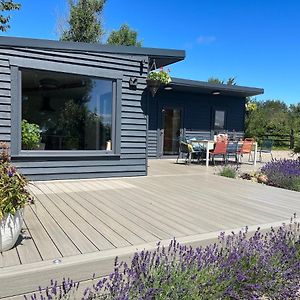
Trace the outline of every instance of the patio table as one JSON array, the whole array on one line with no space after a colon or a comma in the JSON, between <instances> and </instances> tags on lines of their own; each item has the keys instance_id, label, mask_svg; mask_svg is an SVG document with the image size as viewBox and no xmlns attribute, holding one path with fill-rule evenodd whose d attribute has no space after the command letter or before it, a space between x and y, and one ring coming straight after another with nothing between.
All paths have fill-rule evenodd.
<instances>
[{"instance_id":1,"label":"patio table","mask_svg":"<svg viewBox=\"0 0 300 300\"><path fill-rule=\"evenodd\" d=\"M216 141L210 140L193 140L193 143L198 143L203 145L206 149L206 167L210 166L209 165L209 150L213 149L215 142ZM254 154L253 159L253 164L255 167L257 160L257 151L258 147L257 142L254 142L252 147L253 147ZM241 144L242 144L242 141L238 143Z\"/></svg>"}]
</instances>

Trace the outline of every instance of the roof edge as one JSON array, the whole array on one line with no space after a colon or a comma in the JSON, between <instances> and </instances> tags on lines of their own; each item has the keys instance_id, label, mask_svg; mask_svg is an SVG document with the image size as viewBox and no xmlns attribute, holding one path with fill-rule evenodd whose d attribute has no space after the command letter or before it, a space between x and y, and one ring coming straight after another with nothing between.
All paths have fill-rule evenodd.
<instances>
[{"instance_id":1,"label":"roof edge","mask_svg":"<svg viewBox=\"0 0 300 300\"><path fill-rule=\"evenodd\" d=\"M181 78L172 78L172 80L171 84L174 85L192 87L197 87L205 89L210 89L224 91L228 91L245 93L253 94L253 96L265 93L263 88L251 87L236 85L219 84L215 83L209 83L211 82L193 80Z\"/></svg>"},{"instance_id":2,"label":"roof edge","mask_svg":"<svg viewBox=\"0 0 300 300\"><path fill-rule=\"evenodd\" d=\"M58 49L60 50L79 51L97 52L110 53L138 55L146 55L152 58L159 57L163 57L181 60L185 59L185 50L168 49L154 48L143 47L127 46L119 46L102 44L92 43L75 42L61 41L42 39L29 38L4 36L0 37L0 46L10 46L26 48Z\"/></svg>"}]
</instances>

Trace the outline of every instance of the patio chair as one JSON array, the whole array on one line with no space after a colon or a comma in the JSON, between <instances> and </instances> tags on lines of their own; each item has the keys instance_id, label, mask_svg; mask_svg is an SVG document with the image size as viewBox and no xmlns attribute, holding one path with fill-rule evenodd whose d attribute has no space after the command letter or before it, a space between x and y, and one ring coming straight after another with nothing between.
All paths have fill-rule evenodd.
<instances>
[{"instance_id":1,"label":"patio chair","mask_svg":"<svg viewBox=\"0 0 300 300\"><path fill-rule=\"evenodd\" d=\"M234 157L235 158L235 162L238 162L238 141L229 141L227 146L226 157L226 162L228 162L228 160L230 157Z\"/></svg>"},{"instance_id":2,"label":"patio chair","mask_svg":"<svg viewBox=\"0 0 300 300\"><path fill-rule=\"evenodd\" d=\"M250 158L253 159L252 154L252 148L254 141L254 139L253 139L248 138L244 140L242 145L240 149L237 150L238 163L239 162L241 162L241 158L242 158L244 154L249 154L249 159L248 159L250 162Z\"/></svg>"},{"instance_id":3,"label":"patio chair","mask_svg":"<svg viewBox=\"0 0 300 300\"><path fill-rule=\"evenodd\" d=\"M199 163L200 158L201 158L204 151L203 147L198 143L194 142L190 143L188 143L181 141L179 145L179 153L176 162L177 164L180 157L181 157L185 158L185 162L186 164L190 164L192 159L196 158Z\"/></svg>"},{"instance_id":4,"label":"patio chair","mask_svg":"<svg viewBox=\"0 0 300 300\"><path fill-rule=\"evenodd\" d=\"M274 141L270 139L264 139L261 144L259 152L260 154L260 162L262 162L262 153L267 153L271 155L271 159L273 160L272 149Z\"/></svg>"},{"instance_id":5,"label":"patio chair","mask_svg":"<svg viewBox=\"0 0 300 300\"><path fill-rule=\"evenodd\" d=\"M180 140L179 147L179 151L178 156L176 162L177 164L180 157L181 158L185 158L185 162L186 164L189 158L189 155L190 151L188 146L189 144L185 142L181 141Z\"/></svg>"},{"instance_id":6,"label":"patio chair","mask_svg":"<svg viewBox=\"0 0 300 300\"><path fill-rule=\"evenodd\" d=\"M224 163L226 163L226 159L227 147L228 142L223 140L218 140L220 141L217 141L213 150L211 150L209 154L212 159L213 164L215 165L215 157L217 156L221 156L223 159Z\"/></svg>"}]
</instances>

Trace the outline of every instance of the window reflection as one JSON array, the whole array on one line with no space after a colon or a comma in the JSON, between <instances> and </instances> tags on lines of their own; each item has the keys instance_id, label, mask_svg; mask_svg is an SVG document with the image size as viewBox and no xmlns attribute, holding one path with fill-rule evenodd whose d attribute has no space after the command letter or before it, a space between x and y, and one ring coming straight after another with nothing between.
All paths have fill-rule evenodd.
<instances>
[{"instance_id":1,"label":"window reflection","mask_svg":"<svg viewBox=\"0 0 300 300\"><path fill-rule=\"evenodd\" d=\"M214 129L225 129L225 111L223 110L215 110L214 127Z\"/></svg>"},{"instance_id":2,"label":"window reflection","mask_svg":"<svg viewBox=\"0 0 300 300\"><path fill-rule=\"evenodd\" d=\"M85 76L44 71L24 69L22 71L22 119L26 119L29 123L33 123L39 125L42 137L40 149L51 150L111 150L112 128L112 81L108 80L98 79Z\"/></svg>"}]
</instances>

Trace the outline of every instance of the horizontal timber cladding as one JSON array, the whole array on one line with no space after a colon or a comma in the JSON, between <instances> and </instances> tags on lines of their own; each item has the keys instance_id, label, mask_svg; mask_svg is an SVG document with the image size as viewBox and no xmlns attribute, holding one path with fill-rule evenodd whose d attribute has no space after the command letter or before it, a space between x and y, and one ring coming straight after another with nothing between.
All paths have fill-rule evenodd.
<instances>
[{"instance_id":1,"label":"horizontal timber cladding","mask_svg":"<svg viewBox=\"0 0 300 300\"><path fill-rule=\"evenodd\" d=\"M111 159L108 157L104 159L95 157L91 159L87 157L77 157L73 160L59 155L56 159L50 158L31 158L13 157L13 162L21 171L25 175L34 180L107 177L130 176L139 176L146 175L146 135L147 121L142 106L142 98L146 85L146 80L148 65L146 56L108 53L92 53L86 52L23 48L9 46L11 47L1 47L0 52L0 141L11 142L11 103L18 100L11 98L13 84L11 84L11 66L21 67L26 65L26 61L33 64L34 68L56 64L61 72L64 65L93 68L108 72L111 77L114 72L122 79L121 115L115 117L120 118L120 138L115 142L120 143L120 155ZM130 77L137 77L137 85L134 90L130 88Z\"/></svg>"},{"instance_id":2,"label":"horizontal timber cladding","mask_svg":"<svg viewBox=\"0 0 300 300\"><path fill-rule=\"evenodd\" d=\"M10 95L11 91L10 82L10 73L9 60L7 59L0 59L0 141L10 142L11 140L11 124L10 120L11 116L11 99Z\"/></svg>"},{"instance_id":3,"label":"horizontal timber cladding","mask_svg":"<svg viewBox=\"0 0 300 300\"><path fill-rule=\"evenodd\" d=\"M148 130L148 146L147 144L148 157L152 158L157 157L158 153L158 146L157 148L158 143L157 134L157 130Z\"/></svg>"}]
</instances>

